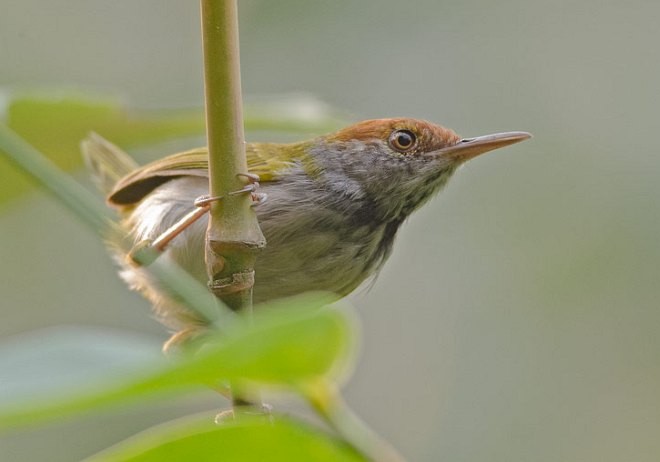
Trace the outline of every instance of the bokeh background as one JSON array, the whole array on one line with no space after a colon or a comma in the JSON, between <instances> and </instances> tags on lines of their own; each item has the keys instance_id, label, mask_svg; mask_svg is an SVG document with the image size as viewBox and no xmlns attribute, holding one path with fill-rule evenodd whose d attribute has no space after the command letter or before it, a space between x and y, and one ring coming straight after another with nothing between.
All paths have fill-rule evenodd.
<instances>
[{"instance_id":1,"label":"bokeh background","mask_svg":"<svg viewBox=\"0 0 660 462\"><path fill-rule=\"evenodd\" d=\"M463 168L442 194L414 216L401 230L394 253L373 287L353 296L364 335L356 371L345 387L348 401L371 426L414 461L656 461L660 453L660 178L660 61L659 2L646 0L610 1L366 0L362 1L240 0L243 88L246 96L308 92L353 115L355 119L404 115L434 120L469 136L508 130L527 130L535 139L482 157ZM0 22L0 83L9 87L65 86L120 94L131 106L149 108L202 106L202 88L198 6L195 1L4 0ZM83 325L119 329L152 338L155 350L165 335L140 297L125 290L99 240L45 194L33 192L0 208L0 335L8 342L34 329L62 325ZM209 393L173 403L110 411L0 437L0 460L77 460L157 422L200 409L224 406Z\"/></svg>"}]
</instances>

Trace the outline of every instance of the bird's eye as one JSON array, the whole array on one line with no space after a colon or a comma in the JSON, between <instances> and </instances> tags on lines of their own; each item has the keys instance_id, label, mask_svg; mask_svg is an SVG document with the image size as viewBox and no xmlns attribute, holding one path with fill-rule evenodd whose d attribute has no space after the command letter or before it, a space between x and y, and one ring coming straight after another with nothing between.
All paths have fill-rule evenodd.
<instances>
[{"instance_id":1,"label":"bird's eye","mask_svg":"<svg viewBox=\"0 0 660 462\"><path fill-rule=\"evenodd\" d=\"M412 132L408 130L396 130L389 136L389 144L391 148L399 152L406 152L410 150L415 146L417 139L416 135Z\"/></svg>"}]
</instances>

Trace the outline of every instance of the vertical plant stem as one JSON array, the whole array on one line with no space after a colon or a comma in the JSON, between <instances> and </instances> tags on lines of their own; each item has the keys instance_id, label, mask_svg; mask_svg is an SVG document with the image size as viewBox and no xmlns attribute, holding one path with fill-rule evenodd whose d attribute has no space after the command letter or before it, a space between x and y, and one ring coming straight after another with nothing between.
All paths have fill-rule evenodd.
<instances>
[{"instance_id":1,"label":"vertical plant stem","mask_svg":"<svg viewBox=\"0 0 660 462\"><path fill-rule=\"evenodd\" d=\"M210 289L233 310L252 313L252 289L254 281L254 264L259 250L266 245L252 206L250 193L231 194L246 186L245 177L239 175L248 173L245 146L242 107L238 34L237 0L201 0L201 13L205 87L207 135L209 154L210 195L219 199L212 202L206 242L206 260ZM234 394L234 404L244 404L245 400L240 395Z\"/></svg>"}]
</instances>

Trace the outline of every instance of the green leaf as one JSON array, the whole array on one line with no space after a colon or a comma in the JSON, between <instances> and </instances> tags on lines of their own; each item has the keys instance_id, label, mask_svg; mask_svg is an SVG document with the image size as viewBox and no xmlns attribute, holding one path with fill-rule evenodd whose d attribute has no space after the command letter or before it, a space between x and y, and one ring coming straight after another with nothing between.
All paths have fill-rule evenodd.
<instances>
[{"instance_id":1,"label":"green leaf","mask_svg":"<svg viewBox=\"0 0 660 462\"><path fill-rule=\"evenodd\" d=\"M144 368L145 364L161 364L166 361L161 352L160 342L156 339L122 331L104 328L80 326L56 326L37 330L5 339L0 345L0 407L6 407L21 400L26 401L33 400L40 396L64 396L68 390L80 388L80 384L91 383L101 384L117 376L136 373Z\"/></svg>"},{"instance_id":2,"label":"green leaf","mask_svg":"<svg viewBox=\"0 0 660 462\"><path fill-rule=\"evenodd\" d=\"M347 369L352 349L352 330L348 317L337 309L318 308L319 304L327 302L327 298L320 298L318 294L297 297L270 307L258 308L252 325L239 323L221 335L209 336L203 349L193 357L180 358L163 367L157 363L145 363L139 372L114 378L93 388L73 388L67 396L32 395L29 400L17 400L0 407L0 428L18 426L136 399L189 391L204 384L217 384L224 380L257 382L270 385L293 386L316 381L320 377L335 377Z\"/></svg>"},{"instance_id":3,"label":"green leaf","mask_svg":"<svg viewBox=\"0 0 660 462\"><path fill-rule=\"evenodd\" d=\"M144 145L177 138L204 135L205 125L202 108L185 109L137 110L126 107L118 98L106 95L68 91L56 90L52 91L10 92L0 93L0 114L4 114L4 123L33 146L45 154L59 167L69 172L82 166L79 143L91 131L95 131L122 147ZM264 130L276 132L317 134L338 128L341 118L337 112L312 97L294 96L257 100L245 106L245 125L247 130ZM0 170L4 184L0 191L0 205L10 199L18 196L30 188L30 183L0 156Z\"/></svg>"},{"instance_id":4,"label":"green leaf","mask_svg":"<svg viewBox=\"0 0 660 462\"><path fill-rule=\"evenodd\" d=\"M328 375L336 376L344 372L353 349L353 334L348 317L336 309L320 307L329 303L333 296L326 294L310 293L255 307L253 327L228 333L213 340L191 363L187 373L208 380L214 380L213 370L220 364L226 377L244 379L273 384L295 384Z\"/></svg>"},{"instance_id":5,"label":"green leaf","mask_svg":"<svg viewBox=\"0 0 660 462\"><path fill-rule=\"evenodd\" d=\"M0 100L6 101L5 107L0 109L0 113L5 113L5 124L36 148L44 153L60 168L70 171L83 165L78 143L91 131L96 131L122 145L134 145L154 142L170 138L204 134L204 122L201 110L137 112L129 111L113 98L69 92L51 92L49 93L20 93L4 95ZM29 188L30 184L4 160L0 157L0 169L3 179L3 187L0 191L0 203L17 196Z\"/></svg>"},{"instance_id":6,"label":"green leaf","mask_svg":"<svg viewBox=\"0 0 660 462\"><path fill-rule=\"evenodd\" d=\"M272 422L265 422L266 417L244 418L215 425L211 415L189 417L152 428L88 459L87 462L107 462L124 461L143 462L192 461L199 462L220 460L245 462L254 461L282 462L301 461L329 462L344 461L362 461L366 460L347 444L305 423L288 418L274 417Z\"/></svg>"}]
</instances>

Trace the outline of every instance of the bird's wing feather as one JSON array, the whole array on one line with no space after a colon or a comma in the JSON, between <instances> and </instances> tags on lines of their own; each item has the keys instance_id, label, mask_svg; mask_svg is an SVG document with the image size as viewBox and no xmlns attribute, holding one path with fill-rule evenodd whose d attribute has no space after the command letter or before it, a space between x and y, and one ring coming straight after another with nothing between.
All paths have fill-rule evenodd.
<instances>
[{"instance_id":1,"label":"bird's wing feather","mask_svg":"<svg viewBox=\"0 0 660 462\"><path fill-rule=\"evenodd\" d=\"M208 178L208 148L199 148L169 156L146 165L132 172L118 181L111 190L107 198L109 204L117 206L125 206L137 203L154 189L164 183L178 177L189 176ZM249 172L259 175L261 182L270 182L278 180L278 172L292 164L290 153L297 152L296 145L289 145L292 149L283 149L283 145L266 143L248 144L246 150Z\"/></svg>"},{"instance_id":2,"label":"bird's wing feather","mask_svg":"<svg viewBox=\"0 0 660 462\"><path fill-rule=\"evenodd\" d=\"M102 192L107 193L113 189L115 184L122 178L139 167L135 160L122 150L99 135L92 132L81 143L81 149L86 166L90 173L93 180L96 185Z\"/></svg>"}]
</instances>

